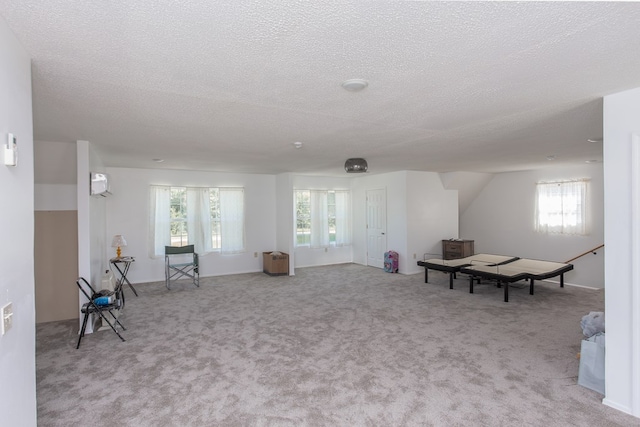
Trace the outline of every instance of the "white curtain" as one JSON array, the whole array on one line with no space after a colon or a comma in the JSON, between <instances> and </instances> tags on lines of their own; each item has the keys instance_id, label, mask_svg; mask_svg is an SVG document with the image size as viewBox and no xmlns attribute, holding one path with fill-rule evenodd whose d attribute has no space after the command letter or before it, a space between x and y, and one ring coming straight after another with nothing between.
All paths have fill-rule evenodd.
<instances>
[{"instance_id":1,"label":"white curtain","mask_svg":"<svg viewBox=\"0 0 640 427\"><path fill-rule=\"evenodd\" d=\"M581 235L587 234L586 211L587 180L577 180L577 181L538 183L536 187L536 231L546 233Z\"/></svg>"},{"instance_id":2,"label":"white curtain","mask_svg":"<svg viewBox=\"0 0 640 427\"><path fill-rule=\"evenodd\" d=\"M351 242L351 232L350 209L350 193L347 191L335 191L336 224L336 238L335 242L336 246L340 246L349 245Z\"/></svg>"},{"instance_id":3,"label":"white curtain","mask_svg":"<svg viewBox=\"0 0 640 427\"><path fill-rule=\"evenodd\" d=\"M245 215L244 208L244 188L219 188L220 200L220 215L221 237L221 253L228 254L243 252L245 248L244 233L244 219Z\"/></svg>"},{"instance_id":4,"label":"white curtain","mask_svg":"<svg viewBox=\"0 0 640 427\"><path fill-rule=\"evenodd\" d=\"M310 218L311 226L310 247L315 248L328 247L329 245L328 203L328 195L327 191L315 190L310 190Z\"/></svg>"},{"instance_id":5,"label":"white curtain","mask_svg":"<svg viewBox=\"0 0 640 427\"><path fill-rule=\"evenodd\" d=\"M165 246L169 246L171 241L170 230L170 211L171 189L167 186L151 186L150 191L149 227L148 244L150 258L156 258L164 256Z\"/></svg>"},{"instance_id":6,"label":"white curtain","mask_svg":"<svg viewBox=\"0 0 640 427\"><path fill-rule=\"evenodd\" d=\"M212 252L212 237L209 188L186 188L187 224L188 240L189 244L194 244L196 253L203 254Z\"/></svg>"}]
</instances>

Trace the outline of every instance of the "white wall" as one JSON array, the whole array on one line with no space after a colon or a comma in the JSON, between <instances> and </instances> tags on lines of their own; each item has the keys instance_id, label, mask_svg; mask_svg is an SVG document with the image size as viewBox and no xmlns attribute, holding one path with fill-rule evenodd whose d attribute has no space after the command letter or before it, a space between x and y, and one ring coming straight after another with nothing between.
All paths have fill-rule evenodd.
<instances>
[{"instance_id":1,"label":"white wall","mask_svg":"<svg viewBox=\"0 0 640 427\"><path fill-rule=\"evenodd\" d=\"M77 160L78 164L77 189L78 223L78 244L79 258L78 263L79 275L87 280L93 285L99 284L104 272L108 267L105 244L106 240L106 208L105 199L101 197L90 196L90 172L104 172L105 168L101 160L88 141L77 141ZM80 296L80 303L85 302Z\"/></svg>"},{"instance_id":2,"label":"white wall","mask_svg":"<svg viewBox=\"0 0 640 427\"><path fill-rule=\"evenodd\" d=\"M498 174L490 181L462 215L460 221L460 238L475 240L475 252L508 255L553 261L564 262L603 243L604 238L603 202L604 198L602 164L585 164L571 167L551 167L541 170ZM535 184L539 181L548 181L574 178L590 178L588 199L589 203L588 217L591 230L589 236L569 236L540 234L534 231L535 206ZM602 288L604 284L604 249L599 249L596 255L589 254L573 262L575 269L565 275L566 282L585 286Z\"/></svg>"},{"instance_id":3,"label":"white wall","mask_svg":"<svg viewBox=\"0 0 640 427\"><path fill-rule=\"evenodd\" d=\"M0 214L4 243L0 248L0 307L9 302L13 305L13 328L0 338L0 417L3 426L35 426L37 421L35 367L35 314L34 291L34 188L31 80L31 66L30 59L8 28L4 20L0 19L0 112L0 140L4 146L8 133L12 133L17 137L18 151L18 166L9 168L0 162L0 198L3 204Z\"/></svg>"},{"instance_id":4,"label":"white wall","mask_svg":"<svg viewBox=\"0 0 640 427\"><path fill-rule=\"evenodd\" d=\"M78 274L87 280L96 289L100 283L101 278L108 266L105 244L106 238L106 206L104 198L90 196L90 172L104 172L105 168L101 160L88 141L77 141L77 196L78 218ZM78 290L79 306L86 302L84 295ZM93 326L90 322L86 330L87 334L93 332ZM79 311L79 326L81 323L81 316Z\"/></svg>"},{"instance_id":5,"label":"white wall","mask_svg":"<svg viewBox=\"0 0 640 427\"><path fill-rule=\"evenodd\" d=\"M445 189L458 190L459 215L462 215L485 186L490 182L494 174L467 172L450 172L440 174L441 179Z\"/></svg>"},{"instance_id":6,"label":"white wall","mask_svg":"<svg viewBox=\"0 0 640 427\"><path fill-rule=\"evenodd\" d=\"M295 267L303 267L335 264L352 262L353 258L353 247L350 245L341 247L315 248L300 247L295 249ZM293 175L293 189L316 190L350 190L352 179L348 178L330 177L311 176ZM294 201L292 196L290 208L292 212L295 210ZM290 230L294 233L293 215Z\"/></svg>"},{"instance_id":7,"label":"white wall","mask_svg":"<svg viewBox=\"0 0 640 427\"><path fill-rule=\"evenodd\" d=\"M276 235L275 250L289 254L289 275L295 275L295 269L296 257L294 241L295 231L295 225L293 189L293 175L289 173L276 175ZM271 250L265 250L266 253Z\"/></svg>"},{"instance_id":8,"label":"white wall","mask_svg":"<svg viewBox=\"0 0 640 427\"><path fill-rule=\"evenodd\" d=\"M438 173L412 171L407 173L407 230L408 228L406 263L403 272L410 274L424 272L424 268L417 265L417 261L423 259L424 254L432 254L436 257L442 254L442 239L458 238L458 190L446 190L443 185Z\"/></svg>"},{"instance_id":9,"label":"white wall","mask_svg":"<svg viewBox=\"0 0 640 427\"><path fill-rule=\"evenodd\" d=\"M606 396L603 403L628 413L640 417L640 271L638 266L640 262L640 181L640 156L633 157L632 145L640 151L640 88L604 97L604 168L605 190L605 242L607 249L605 257L605 307L607 330L607 341L605 375Z\"/></svg>"},{"instance_id":10,"label":"white wall","mask_svg":"<svg viewBox=\"0 0 640 427\"><path fill-rule=\"evenodd\" d=\"M41 211L77 210L77 186L74 184L35 184L35 198L34 202L36 211Z\"/></svg>"},{"instance_id":11,"label":"white wall","mask_svg":"<svg viewBox=\"0 0 640 427\"><path fill-rule=\"evenodd\" d=\"M132 283L137 283L164 280L164 258L152 259L149 255L148 244L149 186L153 184L161 185L205 187L244 187L246 218L245 226L246 252L240 254L222 255L217 252L200 256L200 273L202 277L262 271L262 252L274 250L276 243L276 175L217 173L212 172L122 168L106 168L111 177L111 190L113 194L105 198L107 206L107 239L104 245L107 260L115 256L115 249L110 247L112 235L123 234L129 246L122 248L123 255L134 256L136 260L130 269L128 277Z\"/></svg>"},{"instance_id":12,"label":"white wall","mask_svg":"<svg viewBox=\"0 0 640 427\"><path fill-rule=\"evenodd\" d=\"M386 174L358 177L353 180L354 242L354 262L367 265L366 214L366 194L367 190L386 189L387 207L387 248L399 252L399 272L406 274L418 273L424 269L417 266L417 260L422 258L424 252L441 251L440 247L442 238L457 237L458 227L458 210L457 191L444 189L438 173L429 172L402 171Z\"/></svg>"}]
</instances>

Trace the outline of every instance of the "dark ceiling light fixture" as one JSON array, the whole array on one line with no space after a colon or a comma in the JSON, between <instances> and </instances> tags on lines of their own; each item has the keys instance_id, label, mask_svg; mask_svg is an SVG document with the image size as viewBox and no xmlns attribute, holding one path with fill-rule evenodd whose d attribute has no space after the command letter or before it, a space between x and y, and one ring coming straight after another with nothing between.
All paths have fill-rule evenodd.
<instances>
[{"instance_id":1,"label":"dark ceiling light fixture","mask_svg":"<svg viewBox=\"0 0 640 427\"><path fill-rule=\"evenodd\" d=\"M361 158L351 158L347 159L344 166L347 173L365 173L368 169L368 165L365 159Z\"/></svg>"}]
</instances>

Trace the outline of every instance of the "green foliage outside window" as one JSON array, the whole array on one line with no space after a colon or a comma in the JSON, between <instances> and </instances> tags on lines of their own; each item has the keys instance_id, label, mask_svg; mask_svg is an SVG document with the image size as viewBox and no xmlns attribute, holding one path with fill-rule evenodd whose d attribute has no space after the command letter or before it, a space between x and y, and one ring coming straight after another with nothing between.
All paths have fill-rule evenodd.
<instances>
[{"instance_id":1,"label":"green foliage outside window","mask_svg":"<svg viewBox=\"0 0 640 427\"><path fill-rule=\"evenodd\" d=\"M171 221L170 225L171 229L171 246L183 246L188 245L188 234L186 216L186 188L176 187L171 187L170 217Z\"/></svg>"}]
</instances>

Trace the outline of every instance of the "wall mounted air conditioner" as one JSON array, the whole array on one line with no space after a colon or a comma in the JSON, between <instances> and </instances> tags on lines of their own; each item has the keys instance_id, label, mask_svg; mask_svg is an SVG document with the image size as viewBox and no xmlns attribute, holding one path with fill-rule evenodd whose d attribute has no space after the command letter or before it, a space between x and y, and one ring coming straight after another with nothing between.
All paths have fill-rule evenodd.
<instances>
[{"instance_id":1,"label":"wall mounted air conditioner","mask_svg":"<svg viewBox=\"0 0 640 427\"><path fill-rule=\"evenodd\" d=\"M91 196L100 196L105 197L111 194L110 189L110 179L109 175L105 173L91 172L90 175L90 192Z\"/></svg>"}]
</instances>

